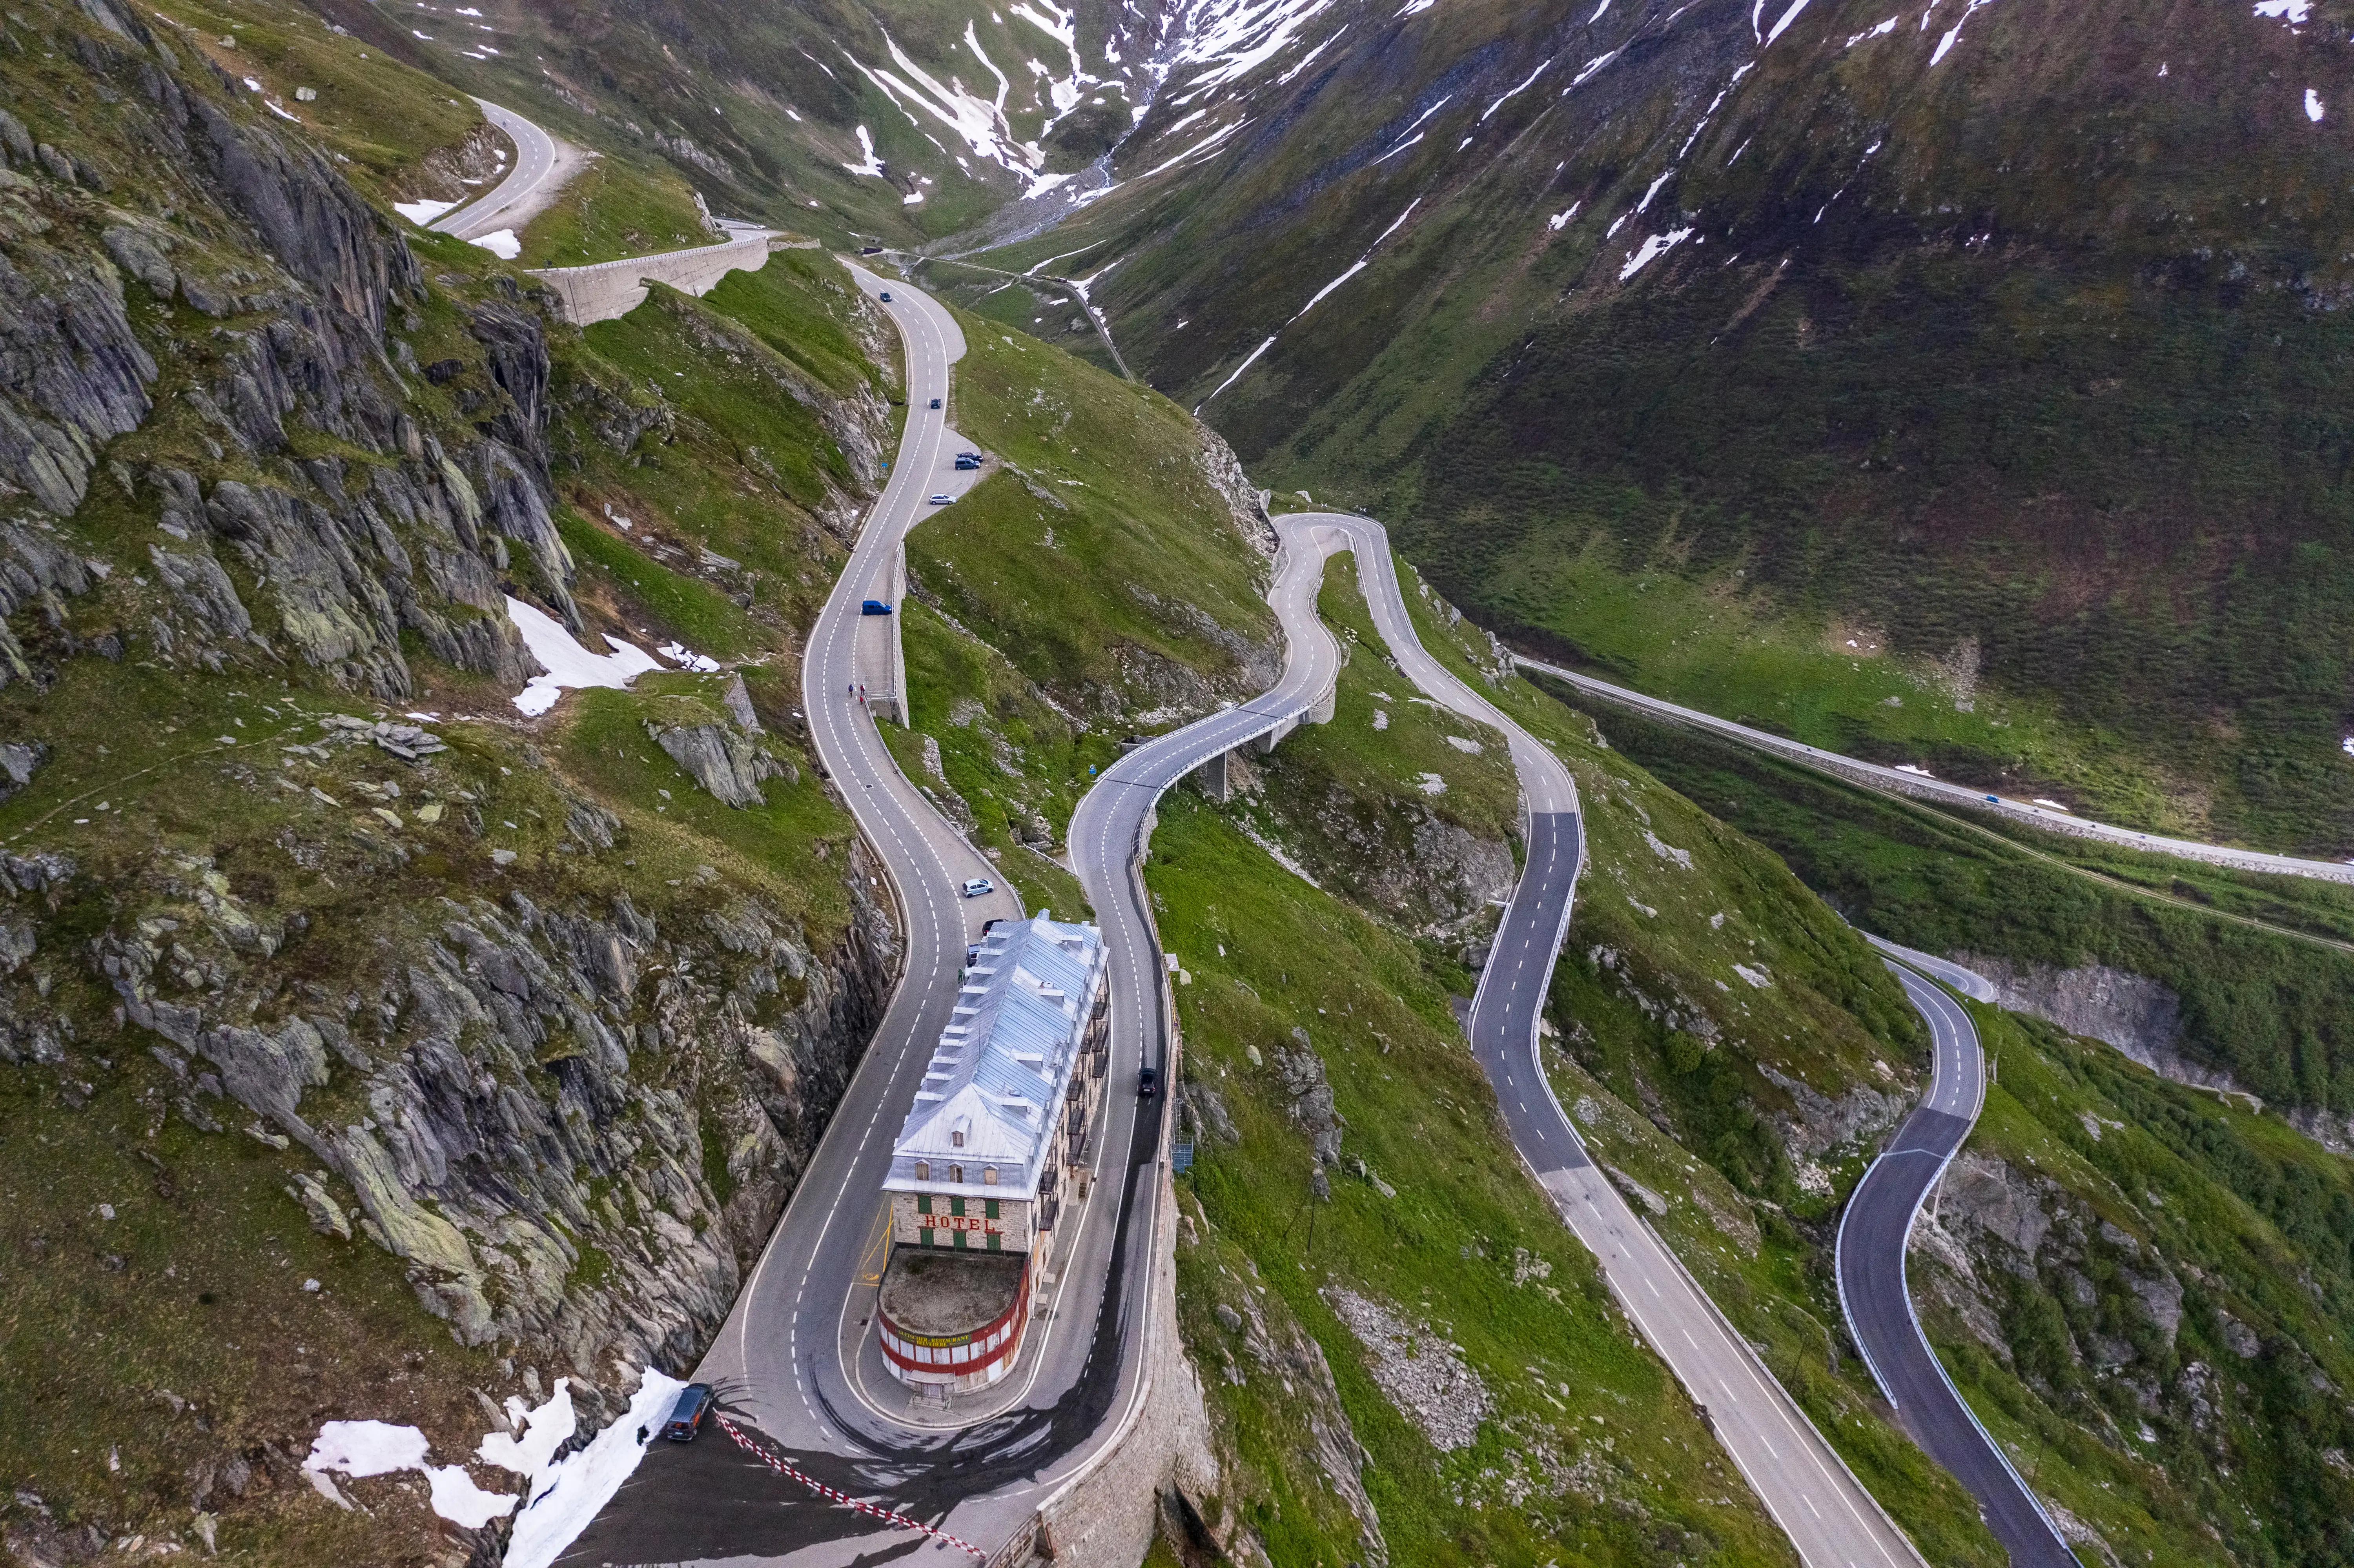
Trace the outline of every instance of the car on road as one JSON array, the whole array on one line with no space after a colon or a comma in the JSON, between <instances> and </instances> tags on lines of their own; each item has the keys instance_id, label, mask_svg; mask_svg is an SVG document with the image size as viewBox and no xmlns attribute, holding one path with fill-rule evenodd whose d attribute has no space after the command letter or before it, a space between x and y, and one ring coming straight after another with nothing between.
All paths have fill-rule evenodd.
<instances>
[{"instance_id":1,"label":"car on road","mask_svg":"<svg viewBox=\"0 0 2354 1568\"><path fill-rule=\"evenodd\" d=\"M864 616L886 616L894 613L891 602L870 599L863 600L861 613Z\"/></svg>"},{"instance_id":2,"label":"car on road","mask_svg":"<svg viewBox=\"0 0 2354 1568\"><path fill-rule=\"evenodd\" d=\"M1140 1099L1155 1098L1160 1093L1160 1075L1157 1068L1146 1066L1140 1070L1138 1081L1138 1093Z\"/></svg>"},{"instance_id":3,"label":"car on road","mask_svg":"<svg viewBox=\"0 0 2354 1568\"><path fill-rule=\"evenodd\" d=\"M982 460L979 453L967 452L958 454L954 461L954 468L960 471L978 470L981 465Z\"/></svg>"},{"instance_id":4,"label":"car on road","mask_svg":"<svg viewBox=\"0 0 2354 1568\"><path fill-rule=\"evenodd\" d=\"M712 1384L691 1383L682 1390L662 1431L664 1437L674 1442L690 1442L695 1439L703 1422L716 1403Z\"/></svg>"},{"instance_id":5,"label":"car on road","mask_svg":"<svg viewBox=\"0 0 2354 1568\"><path fill-rule=\"evenodd\" d=\"M965 880L961 885L962 895L968 898L982 896L994 891L994 885L990 879L976 877Z\"/></svg>"},{"instance_id":6,"label":"car on road","mask_svg":"<svg viewBox=\"0 0 2354 1568\"><path fill-rule=\"evenodd\" d=\"M893 302L893 296L890 291L885 290L880 292L880 299L882 302Z\"/></svg>"},{"instance_id":7,"label":"car on road","mask_svg":"<svg viewBox=\"0 0 2354 1568\"><path fill-rule=\"evenodd\" d=\"M942 398L934 397L929 399L928 408L935 410L940 409L943 406Z\"/></svg>"},{"instance_id":8,"label":"car on road","mask_svg":"<svg viewBox=\"0 0 2354 1568\"><path fill-rule=\"evenodd\" d=\"M951 496L944 493L935 493L928 497L928 503L935 505L943 505L948 504L953 500Z\"/></svg>"}]
</instances>

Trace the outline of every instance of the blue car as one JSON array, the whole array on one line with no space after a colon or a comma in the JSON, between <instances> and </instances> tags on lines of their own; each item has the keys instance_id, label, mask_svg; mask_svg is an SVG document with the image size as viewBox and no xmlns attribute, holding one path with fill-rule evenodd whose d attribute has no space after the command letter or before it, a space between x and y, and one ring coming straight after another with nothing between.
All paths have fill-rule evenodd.
<instances>
[{"instance_id":1,"label":"blue car","mask_svg":"<svg viewBox=\"0 0 2354 1568\"><path fill-rule=\"evenodd\" d=\"M863 600L861 614L866 616L885 616L893 613L893 607L889 602L871 599Z\"/></svg>"},{"instance_id":2,"label":"blue car","mask_svg":"<svg viewBox=\"0 0 2354 1568\"><path fill-rule=\"evenodd\" d=\"M673 1442L690 1442L695 1439L704 1420L716 1404L712 1384L694 1383L683 1389L663 1430L663 1436Z\"/></svg>"}]
</instances>

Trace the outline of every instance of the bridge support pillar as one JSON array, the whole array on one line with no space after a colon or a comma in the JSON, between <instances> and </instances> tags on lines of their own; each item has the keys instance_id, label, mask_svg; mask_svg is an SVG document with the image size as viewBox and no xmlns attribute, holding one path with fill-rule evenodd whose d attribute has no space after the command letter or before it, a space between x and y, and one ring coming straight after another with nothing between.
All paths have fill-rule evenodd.
<instances>
[{"instance_id":1,"label":"bridge support pillar","mask_svg":"<svg viewBox=\"0 0 2354 1568\"><path fill-rule=\"evenodd\" d=\"M1301 717L1299 723L1319 725L1331 723L1335 715L1337 701L1337 682L1332 688L1328 689L1313 706Z\"/></svg>"},{"instance_id":2,"label":"bridge support pillar","mask_svg":"<svg viewBox=\"0 0 2354 1568\"><path fill-rule=\"evenodd\" d=\"M1230 800L1234 792L1233 781L1228 765L1231 752L1220 752L1193 771L1193 778L1206 797L1214 802L1222 804Z\"/></svg>"}]
</instances>

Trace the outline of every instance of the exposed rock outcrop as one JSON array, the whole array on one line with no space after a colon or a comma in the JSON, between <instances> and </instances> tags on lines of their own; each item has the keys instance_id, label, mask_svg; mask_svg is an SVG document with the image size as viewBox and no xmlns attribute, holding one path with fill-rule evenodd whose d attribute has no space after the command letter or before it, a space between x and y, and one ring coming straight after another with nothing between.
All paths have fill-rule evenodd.
<instances>
[{"instance_id":1,"label":"exposed rock outcrop","mask_svg":"<svg viewBox=\"0 0 2354 1568\"><path fill-rule=\"evenodd\" d=\"M721 724L665 727L648 722L646 730L660 747L707 792L726 803L740 809L766 804L761 784L771 778L798 782L798 770L792 764L778 759L769 749L734 726Z\"/></svg>"},{"instance_id":2,"label":"exposed rock outcrop","mask_svg":"<svg viewBox=\"0 0 2354 1568\"><path fill-rule=\"evenodd\" d=\"M286 917L249 907L207 859L182 855L119 895L128 913L97 942L90 959L120 999L125 1019L167 1042L175 1073L191 1086L181 1114L200 1127L249 1115L305 1148L324 1170L298 1179L295 1194L317 1230L365 1237L408 1261L418 1298L467 1344L517 1340L592 1381L614 1361L690 1362L729 1308L741 1275L779 1213L887 996L894 940L883 913L868 904L832 950L812 954L798 927L747 896L670 930L621 896L605 909L543 907L525 895L443 906L437 920L395 921L368 959L337 972L345 990L286 1004L281 988L298 933ZM40 1011L20 990L1 1014L24 1023ZM332 1088L335 1108L313 1112L314 1092Z\"/></svg>"}]
</instances>

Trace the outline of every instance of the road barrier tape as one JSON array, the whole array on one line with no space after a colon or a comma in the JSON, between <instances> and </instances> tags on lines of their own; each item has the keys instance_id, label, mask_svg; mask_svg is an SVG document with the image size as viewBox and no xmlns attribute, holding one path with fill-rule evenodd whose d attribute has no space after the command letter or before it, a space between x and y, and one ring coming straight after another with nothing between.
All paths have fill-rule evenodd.
<instances>
[{"instance_id":1,"label":"road barrier tape","mask_svg":"<svg viewBox=\"0 0 2354 1568\"><path fill-rule=\"evenodd\" d=\"M830 1500L895 1525L930 1536L965 1552L976 1559L986 1559L987 1553L961 1539L901 1513L852 1497L816 1480L746 1435L727 1415L715 1413L716 1421L739 1446L779 1474L802 1484Z\"/></svg>"}]
</instances>

